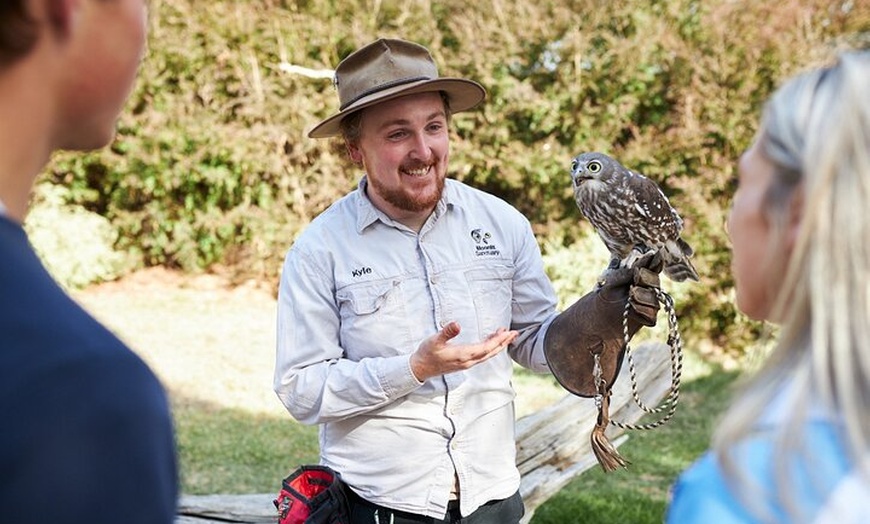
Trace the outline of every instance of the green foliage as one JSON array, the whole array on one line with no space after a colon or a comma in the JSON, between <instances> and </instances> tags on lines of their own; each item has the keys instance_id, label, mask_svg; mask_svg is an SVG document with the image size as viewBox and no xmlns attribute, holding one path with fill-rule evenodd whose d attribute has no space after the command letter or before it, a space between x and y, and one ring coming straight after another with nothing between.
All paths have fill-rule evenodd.
<instances>
[{"instance_id":1,"label":"green foliage","mask_svg":"<svg viewBox=\"0 0 870 524\"><path fill-rule=\"evenodd\" d=\"M68 289L78 289L94 283L113 280L136 265L135 257L115 250L117 231L105 217L65 203L66 193L63 187L44 184L38 187L35 201L25 221L25 228L31 243L48 270L62 286Z\"/></svg>"},{"instance_id":2,"label":"green foliage","mask_svg":"<svg viewBox=\"0 0 870 524\"><path fill-rule=\"evenodd\" d=\"M609 262L609 253L597 235L590 232L569 246L564 246L560 239L547 238L543 247L544 253L544 262L548 275L557 295L560 299L560 309L564 309L592 289L602 272L607 266Z\"/></svg>"},{"instance_id":3,"label":"green foliage","mask_svg":"<svg viewBox=\"0 0 870 524\"><path fill-rule=\"evenodd\" d=\"M336 110L337 100L329 80L290 73L285 64L328 70L359 45L382 35L409 38L430 47L444 75L474 78L488 88L488 100L480 110L456 116L452 176L507 199L528 216L547 251L570 246L589 233L572 201L567 172L572 157L582 151L602 150L658 181L685 219L687 240L695 247L702 284L687 289L678 304L687 333L738 349L758 328L739 317L732 304L727 239L722 231L737 157L752 139L762 101L787 74L825 58L837 47L868 44L870 9L866 3L826 0L761 3L748 0L642 0L444 1L440 2L335 0L241 2L213 0L206 9L190 0L153 0L149 51L113 147L95 154L58 156L45 174L46 181L70 187L67 200L107 217L121 233L117 247L140 252L146 265L160 264L198 270L218 264L231 266L243 276L276 280L283 256L296 234L315 216L354 186L362 173L347 160L338 141L307 139L306 130Z\"/></svg>"}]
</instances>

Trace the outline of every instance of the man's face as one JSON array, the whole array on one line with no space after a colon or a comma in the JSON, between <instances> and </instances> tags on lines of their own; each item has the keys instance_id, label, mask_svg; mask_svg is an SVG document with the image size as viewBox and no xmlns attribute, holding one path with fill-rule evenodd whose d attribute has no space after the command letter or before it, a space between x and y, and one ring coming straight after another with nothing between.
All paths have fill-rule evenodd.
<instances>
[{"instance_id":1,"label":"man's face","mask_svg":"<svg viewBox=\"0 0 870 524\"><path fill-rule=\"evenodd\" d=\"M348 144L352 160L362 163L367 175L369 197L378 208L394 219L424 218L429 215L441 197L446 177L449 152L448 118L445 109L445 105L439 93L432 92L405 96L378 104L363 111L360 124L360 139L354 144Z\"/></svg>"},{"instance_id":2,"label":"man's face","mask_svg":"<svg viewBox=\"0 0 870 524\"><path fill-rule=\"evenodd\" d=\"M132 89L138 67L144 52L147 12L144 0L83 0L70 26L69 46L65 51L62 86L67 95L62 100L56 147L67 149L87 149L100 147L108 143L114 135L116 119Z\"/></svg>"}]
</instances>

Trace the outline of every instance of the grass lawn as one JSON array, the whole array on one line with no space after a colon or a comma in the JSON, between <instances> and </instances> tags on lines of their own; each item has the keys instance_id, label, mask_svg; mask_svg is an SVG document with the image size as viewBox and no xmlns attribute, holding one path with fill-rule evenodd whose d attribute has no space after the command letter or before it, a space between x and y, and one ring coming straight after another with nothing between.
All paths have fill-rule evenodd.
<instances>
[{"instance_id":1,"label":"grass lawn","mask_svg":"<svg viewBox=\"0 0 870 524\"><path fill-rule=\"evenodd\" d=\"M152 367L169 390L175 418L183 493L189 494L278 492L281 478L298 465L318 461L317 428L300 425L291 419L271 390L274 359L275 301L270 290L251 284L231 288L217 277L189 278L155 268L118 281L75 293L76 299L132 346ZM628 470L606 474L596 468L585 473L536 510L532 524L662 522L669 487L678 474L707 447L713 422L726 403L735 374L721 371L687 355L679 408L674 418L664 427L649 432L630 432L630 440L619 449L633 463ZM513 382L518 391L517 410L519 417L533 412L565 395L550 376L519 370Z\"/></svg>"},{"instance_id":2,"label":"grass lawn","mask_svg":"<svg viewBox=\"0 0 870 524\"><path fill-rule=\"evenodd\" d=\"M607 473L596 467L582 474L537 509L531 524L595 523L600 524L661 524L665 513L669 488L679 473L705 450L716 418L726 406L736 373L715 369L708 374L683 383L677 413L666 425L650 431L631 431L629 440L620 447L620 453L632 462L628 469Z\"/></svg>"}]
</instances>

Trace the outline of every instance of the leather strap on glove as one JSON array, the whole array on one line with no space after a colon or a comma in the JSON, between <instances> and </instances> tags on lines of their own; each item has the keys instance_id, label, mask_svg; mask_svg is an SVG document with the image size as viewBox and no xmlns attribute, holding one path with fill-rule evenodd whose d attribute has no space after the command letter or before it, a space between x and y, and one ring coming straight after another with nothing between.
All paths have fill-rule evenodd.
<instances>
[{"instance_id":1,"label":"leather strap on glove","mask_svg":"<svg viewBox=\"0 0 870 524\"><path fill-rule=\"evenodd\" d=\"M545 357L554 376L565 389L578 396L595 398L599 408L599 417L592 435L592 448L606 472L628 464L603 435L609 423L609 401L611 390L622 364L626 348L623 320L627 300L630 305L627 326L629 340L643 326L655 326L659 305L656 291L660 284L658 275L662 268L661 258L648 253L634 267L608 270L595 290L585 295L555 318L549 327L544 340Z\"/></svg>"}]
</instances>

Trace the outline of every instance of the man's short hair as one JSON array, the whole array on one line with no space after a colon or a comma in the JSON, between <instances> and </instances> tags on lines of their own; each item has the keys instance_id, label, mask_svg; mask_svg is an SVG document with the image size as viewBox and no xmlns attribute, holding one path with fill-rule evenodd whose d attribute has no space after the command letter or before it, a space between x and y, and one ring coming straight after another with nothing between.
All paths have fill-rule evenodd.
<instances>
[{"instance_id":1,"label":"man's short hair","mask_svg":"<svg viewBox=\"0 0 870 524\"><path fill-rule=\"evenodd\" d=\"M38 25L31 17L27 9L27 0L3 0L0 4L0 67L8 65L27 54L33 47L38 37Z\"/></svg>"},{"instance_id":2,"label":"man's short hair","mask_svg":"<svg viewBox=\"0 0 870 524\"><path fill-rule=\"evenodd\" d=\"M352 144L357 142L360 137L361 116L364 110L360 110L353 113L341 120L340 125L340 132L345 141ZM439 92L444 104L444 108L449 122L452 115L448 96L443 92Z\"/></svg>"}]
</instances>

